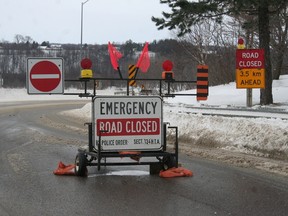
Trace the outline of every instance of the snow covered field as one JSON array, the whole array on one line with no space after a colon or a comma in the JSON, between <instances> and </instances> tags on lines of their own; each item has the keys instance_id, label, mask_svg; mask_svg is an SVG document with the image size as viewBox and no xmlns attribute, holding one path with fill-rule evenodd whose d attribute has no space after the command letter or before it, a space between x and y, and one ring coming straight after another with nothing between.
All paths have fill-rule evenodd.
<instances>
[{"instance_id":1,"label":"snow covered field","mask_svg":"<svg viewBox=\"0 0 288 216\"><path fill-rule=\"evenodd\" d=\"M288 75L281 76L280 80L273 82L273 92L274 104L269 106L263 107L259 105L260 89L253 89L253 106L251 110L267 109L277 111L282 113L283 118L275 118L270 114L266 114L273 118L257 118L227 117L198 114L190 111L193 107L202 107L233 108L237 109L246 107L246 89L236 89L236 84L234 83L209 88L209 96L207 101L197 102L195 97L178 97L165 99L164 112L164 121L179 127L179 140L186 152L192 151L192 154L197 154L197 150L203 148L213 149L221 155L215 155L211 158L217 158L226 156L230 158L231 154L237 158L235 154L242 153L248 156L257 156L261 158L269 158L278 159L272 162L264 160L254 163L254 167L260 166L282 174L288 174L288 169L287 164L280 164L288 161L288 122L287 118L288 106ZM25 89L0 89L0 102L35 100L79 100L79 96L55 95L28 95ZM84 119L90 119L90 111L91 106L88 102L82 109L66 111L65 115L70 115L77 116ZM97 92L100 94L113 94L114 88ZM204 150L198 152L201 156L205 156L209 157L210 151ZM242 161L243 165L248 163L251 158ZM251 112L251 116L255 112ZM193 152L194 148L196 152Z\"/></svg>"}]
</instances>

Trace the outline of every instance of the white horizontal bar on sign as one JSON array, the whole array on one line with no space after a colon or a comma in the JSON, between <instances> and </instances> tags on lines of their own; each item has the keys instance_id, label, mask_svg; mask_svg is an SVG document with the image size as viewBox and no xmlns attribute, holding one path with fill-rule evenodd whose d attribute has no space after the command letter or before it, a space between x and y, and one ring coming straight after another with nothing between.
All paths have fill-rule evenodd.
<instances>
[{"instance_id":1,"label":"white horizontal bar on sign","mask_svg":"<svg viewBox=\"0 0 288 216\"><path fill-rule=\"evenodd\" d=\"M31 78L34 79L58 79L60 78L59 74L32 74Z\"/></svg>"}]
</instances>

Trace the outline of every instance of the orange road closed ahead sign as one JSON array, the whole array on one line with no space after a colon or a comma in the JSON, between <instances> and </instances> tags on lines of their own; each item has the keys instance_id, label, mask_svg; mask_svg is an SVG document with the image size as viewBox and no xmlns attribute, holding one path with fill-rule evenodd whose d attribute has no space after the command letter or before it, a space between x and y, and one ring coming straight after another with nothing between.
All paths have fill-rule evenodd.
<instances>
[{"instance_id":1,"label":"orange road closed ahead sign","mask_svg":"<svg viewBox=\"0 0 288 216\"><path fill-rule=\"evenodd\" d=\"M262 49L238 49L236 52L236 87L239 88L265 88L265 73L264 54L264 50Z\"/></svg>"},{"instance_id":2,"label":"orange road closed ahead sign","mask_svg":"<svg viewBox=\"0 0 288 216\"><path fill-rule=\"evenodd\" d=\"M237 79L236 86L238 88L265 88L265 69L258 69L252 68L249 68L245 69L236 69L236 81Z\"/></svg>"}]
</instances>

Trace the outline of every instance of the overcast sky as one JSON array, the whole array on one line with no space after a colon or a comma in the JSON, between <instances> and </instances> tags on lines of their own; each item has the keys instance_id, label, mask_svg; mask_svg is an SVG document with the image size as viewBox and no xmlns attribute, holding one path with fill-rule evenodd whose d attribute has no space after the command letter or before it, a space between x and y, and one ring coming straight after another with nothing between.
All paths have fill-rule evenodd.
<instances>
[{"instance_id":1,"label":"overcast sky","mask_svg":"<svg viewBox=\"0 0 288 216\"><path fill-rule=\"evenodd\" d=\"M1 5L0 22L0 41L6 41L13 42L16 34L25 36L29 36L38 43L45 41L52 43L75 43L79 44L81 40L81 3L86 0L0 0ZM96 44L103 44L109 41L123 43L130 39L135 42L144 42L174 37L168 30L163 30L159 31L151 20L152 16L161 16L162 11L168 11L168 6L161 4L159 0L90 0L82 6L84 10L83 29L83 43Z\"/></svg>"}]
</instances>

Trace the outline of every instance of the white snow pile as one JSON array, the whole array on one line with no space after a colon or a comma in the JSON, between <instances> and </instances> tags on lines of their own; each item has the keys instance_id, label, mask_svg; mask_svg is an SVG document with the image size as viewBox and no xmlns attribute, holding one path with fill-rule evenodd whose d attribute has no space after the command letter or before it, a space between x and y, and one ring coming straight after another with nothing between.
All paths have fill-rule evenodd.
<instances>
[{"instance_id":1,"label":"white snow pile","mask_svg":"<svg viewBox=\"0 0 288 216\"><path fill-rule=\"evenodd\" d=\"M287 118L288 106L288 75L280 76L280 80L273 81L273 94L274 104L266 107L283 113L286 118L262 118L226 117L214 115L204 115L200 113L196 113L189 111L194 107L202 107L233 108L238 109L246 106L246 89L236 89L236 84L234 83L209 88L209 96L207 101L197 102L195 97L191 97L181 96L173 98L165 99L164 108L164 121L169 122L173 126L178 126L179 130L179 139L180 143L192 148L194 146L224 149L231 151L246 153L262 156L279 158L284 159L288 159L288 122ZM76 96L56 95L28 95L25 89L6 89L0 88L0 102L34 100L69 100L80 99ZM67 111L65 114L81 117L89 120L91 117L91 105L89 102L81 109ZM261 108L264 108L259 105L260 89L253 89L253 106L250 111ZM108 94L113 95L114 88L106 90L98 91L99 95ZM195 90L186 91L186 93L196 92ZM251 116L255 112L251 112Z\"/></svg>"},{"instance_id":2,"label":"white snow pile","mask_svg":"<svg viewBox=\"0 0 288 216\"><path fill-rule=\"evenodd\" d=\"M32 101L39 100L37 101L48 100L77 100L82 99L86 100L88 98L81 98L80 99L78 95L69 95L55 94L51 95L43 94L28 94L26 89L2 88L0 88L0 102L4 102L23 101ZM115 88L108 88L110 89L105 89L104 91L100 91L99 90L100 94L106 95L110 95L114 94ZM64 93L85 93L81 90L71 88L64 91Z\"/></svg>"},{"instance_id":3,"label":"white snow pile","mask_svg":"<svg viewBox=\"0 0 288 216\"><path fill-rule=\"evenodd\" d=\"M181 109L174 107L165 107L164 115L168 118L171 125L179 125L179 137L181 142L193 144L198 146L222 148L232 151L255 154L260 156L283 157L288 157L288 120L260 118L248 118L212 116L197 114L190 114L185 111L181 112Z\"/></svg>"},{"instance_id":4,"label":"white snow pile","mask_svg":"<svg viewBox=\"0 0 288 216\"><path fill-rule=\"evenodd\" d=\"M286 119L276 118L256 118L226 117L207 115L189 113L189 109L193 109L193 107L209 107L228 108L226 107L242 108L246 106L246 89L236 89L236 84L234 83L209 88L209 95L208 100L198 103L190 98L186 97L177 97L168 99L169 104L173 103L174 106L165 106L165 115L169 120L171 124L179 126L180 135L180 139L184 142L196 145L220 148L226 149L232 151L247 153L269 157L284 158L288 159L288 118L287 114L288 108L288 75L284 75L278 80L273 81L273 94L274 104L269 106L263 107L259 106L260 98L260 89L253 89L253 104L252 111L259 109L270 109L276 111L283 111L282 117ZM262 116L273 116L270 112ZM255 112L250 112L250 117ZM230 113L231 111L225 111Z\"/></svg>"}]
</instances>

